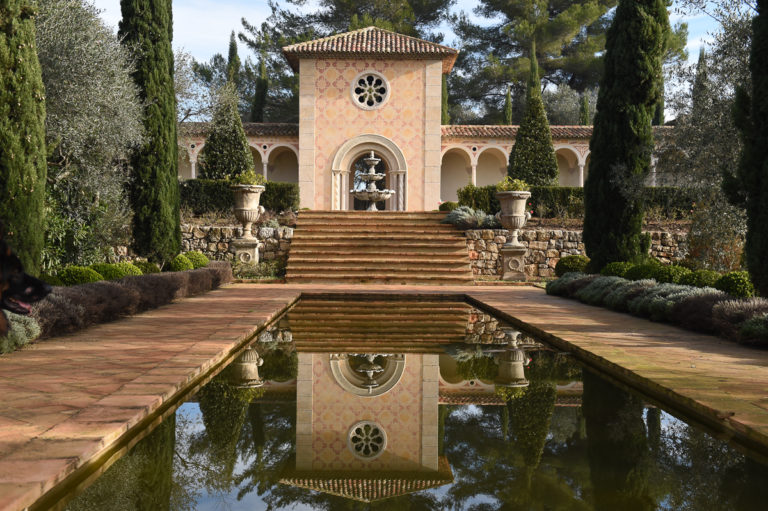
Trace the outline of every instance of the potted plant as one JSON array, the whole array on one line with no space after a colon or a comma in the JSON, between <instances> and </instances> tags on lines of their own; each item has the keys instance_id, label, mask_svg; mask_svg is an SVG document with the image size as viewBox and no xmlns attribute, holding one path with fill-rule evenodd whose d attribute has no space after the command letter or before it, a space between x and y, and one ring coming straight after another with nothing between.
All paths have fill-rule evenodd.
<instances>
[{"instance_id":1,"label":"potted plant","mask_svg":"<svg viewBox=\"0 0 768 511\"><path fill-rule=\"evenodd\" d=\"M256 174L252 168L230 180L230 188L233 192L235 204L234 210L237 220L243 224L243 238L252 238L251 227L253 223L257 221L259 217L264 211L264 207L259 205L260 197L265 189L266 180L262 175Z\"/></svg>"},{"instance_id":2,"label":"potted plant","mask_svg":"<svg viewBox=\"0 0 768 511\"><path fill-rule=\"evenodd\" d=\"M501 211L498 215L500 221L505 229L511 230L511 238L505 245L505 247L517 247L521 246L518 240L518 230L524 226L526 222L531 216L526 207L528 199L531 197L529 187L525 181L508 176L496 185L497 191L495 195L500 203Z\"/></svg>"}]
</instances>

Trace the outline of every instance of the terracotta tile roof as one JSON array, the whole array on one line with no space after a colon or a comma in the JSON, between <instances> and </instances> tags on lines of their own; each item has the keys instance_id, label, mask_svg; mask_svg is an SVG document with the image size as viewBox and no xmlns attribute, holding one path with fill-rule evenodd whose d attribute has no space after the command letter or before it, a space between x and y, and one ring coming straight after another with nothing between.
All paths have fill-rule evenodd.
<instances>
[{"instance_id":1,"label":"terracotta tile roof","mask_svg":"<svg viewBox=\"0 0 768 511\"><path fill-rule=\"evenodd\" d=\"M362 56L379 57L395 57L415 59L439 59L443 61L443 73L448 73L452 68L459 52L455 49L420 39L393 32L376 27L371 26L362 29L283 47L283 53L295 72L299 70L299 57L309 57L320 58L332 56L339 57L358 57Z\"/></svg>"},{"instance_id":2,"label":"terracotta tile roof","mask_svg":"<svg viewBox=\"0 0 768 511\"><path fill-rule=\"evenodd\" d=\"M440 392L439 399L439 404L454 405L467 405L471 404L478 405L494 405L498 406L506 404L505 402L501 397L494 394L466 393L450 392Z\"/></svg>"},{"instance_id":3,"label":"terracotta tile roof","mask_svg":"<svg viewBox=\"0 0 768 511\"><path fill-rule=\"evenodd\" d=\"M243 127L246 135L253 136L293 136L298 137L299 125L292 123L243 123ZM179 134L188 136L203 135L207 135L209 127L209 123L205 122L183 122L179 128Z\"/></svg>"},{"instance_id":4,"label":"terracotta tile roof","mask_svg":"<svg viewBox=\"0 0 768 511\"><path fill-rule=\"evenodd\" d=\"M279 480L279 483L326 493L366 503L377 501L442 486L453 482L453 474L447 460L444 456L440 456L438 471L408 472L347 472L337 471L324 473L319 471L293 471Z\"/></svg>"},{"instance_id":5,"label":"terracotta tile roof","mask_svg":"<svg viewBox=\"0 0 768 511\"><path fill-rule=\"evenodd\" d=\"M516 136L519 126L511 125L442 125L442 137L491 138L501 138L512 139ZM592 132L592 126L550 126L553 139L587 139L591 138Z\"/></svg>"}]
</instances>

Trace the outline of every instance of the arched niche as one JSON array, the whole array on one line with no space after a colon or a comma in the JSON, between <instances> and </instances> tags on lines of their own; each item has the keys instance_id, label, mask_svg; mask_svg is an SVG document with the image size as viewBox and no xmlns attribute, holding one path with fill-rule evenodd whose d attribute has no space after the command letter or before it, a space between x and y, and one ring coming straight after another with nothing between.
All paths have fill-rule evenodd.
<instances>
[{"instance_id":1,"label":"arched niche","mask_svg":"<svg viewBox=\"0 0 768 511\"><path fill-rule=\"evenodd\" d=\"M383 395L395 387L402 377L405 367L406 359L404 354L360 354L339 353L330 355L330 367L334 379L339 386L346 391L357 396L372 397ZM369 377L363 370L367 355L382 369Z\"/></svg>"},{"instance_id":2,"label":"arched niche","mask_svg":"<svg viewBox=\"0 0 768 511\"><path fill-rule=\"evenodd\" d=\"M560 186L575 187L581 186L579 172L579 155L573 148L566 146L556 148L555 152L558 168L558 182Z\"/></svg>"},{"instance_id":3,"label":"arched niche","mask_svg":"<svg viewBox=\"0 0 768 511\"><path fill-rule=\"evenodd\" d=\"M289 146L276 146L271 149L268 154L268 178L270 181L291 183L298 183L298 156L294 148Z\"/></svg>"},{"instance_id":4,"label":"arched niche","mask_svg":"<svg viewBox=\"0 0 768 511\"><path fill-rule=\"evenodd\" d=\"M365 134L353 138L342 144L336 152L332 164L331 203L334 210L350 210L351 199L348 175L354 162L364 155L372 151L385 162L388 170L390 187L395 190L394 196L388 201L387 209L392 210L403 211L407 210L407 164L404 154L395 142L381 135L371 134Z\"/></svg>"}]
</instances>

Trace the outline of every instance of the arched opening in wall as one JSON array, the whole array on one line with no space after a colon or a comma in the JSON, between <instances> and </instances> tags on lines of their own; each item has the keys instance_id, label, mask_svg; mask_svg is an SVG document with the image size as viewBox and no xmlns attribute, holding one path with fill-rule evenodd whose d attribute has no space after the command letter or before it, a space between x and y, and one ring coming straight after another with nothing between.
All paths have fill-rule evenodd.
<instances>
[{"instance_id":1,"label":"arched opening in wall","mask_svg":"<svg viewBox=\"0 0 768 511\"><path fill-rule=\"evenodd\" d=\"M348 174L349 186L349 191L362 191L367 189L367 184L360 176L368 173L370 167L364 160L370 156L370 150L355 158ZM375 168L376 174L385 174L384 178L374 182L376 189L380 190L385 189L394 189L390 184L391 175L388 173L389 168L385 158L383 158L381 154L374 152L374 156L381 160L376 164ZM350 210L366 210L369 205L369 201L361 200L351 196L350 205ZM377 210L386 210L392 208L387 207L391 201L380 201L376 203Z\"/></svg>"},{"instance_id":2,"label":"arched opening in wall","mask_svg":"<svg viewBox=\"0 0 768 511\"><path fill-rule=\"evenodd\" d=\"M565 147L557 149L555 153L558 167L558 182L560 186L575 187L579 187L580 185L579 179L578 156L572 149Z\"/></svg>"},{"instance_id":3,"label":"arched opening in wall","mask_svg":"<svg viewBox=\"0 0 768 511\"><path fill-rule=\"evenodd\" d=\"M487 148L480 154L478 158L476 184L480 186L494 185L506 177L507 173L507 164L508 166L507 156L503 151L497 148Z\"/></svg>"},{"instance_id":4,"label":"arched opening in wall","mask_svg":"<svg viewBox=\"0 0 768 511\"><path fill-rule=\"evenodd\" d=\"M179 146L178 149L178 179L185 180L192 179L192 167L187 149L185 147Z\"/></svg>"},{"instance_id":5,"label":"arched opening in wall","mask_svg":"<svg viewBox=\"0 0 768 511\"><path fill-rule=\"evenodd\" d=\"M452 148L445 152L442 158L441 166L440 197L441 201L458 201L457 190L464 187L471 182L471 162L469 154L465 150L458 148Z\"/></svg>"},{"instance_id":6,"label":"arched opening in wall","mask_svg":"<svg viewBox=\"0 0 768 511\"><path fill-rule=\"evenodd\" d=\"M272 150L269 155L268 164L268 180L277 182L298 183L298 157L292 148L286 147L279 147Z\"/></svg>"},{"instance_id":7,"label":"arched opening in wall","mask_svg":"<svg viewBox=\"0 0 768 511\"><path fill-rule=\"evenodd\" d=\"M254 163L254 170L256 174L263 174L263 166L261 153L253 146L249 146Z\"/></svg>"},{"instance_id":8,"label":"arched opening in wall","mask_svg":"<svg viewBox=\"0 0 768 511\"><path fill-rule=\"evenodd\" d=\"M583 173L584 182L586 182L586 181L591 160L591 154L592 153L588 154L585 160L584 169L584 175Z\"/></svg>"}]
</instances>

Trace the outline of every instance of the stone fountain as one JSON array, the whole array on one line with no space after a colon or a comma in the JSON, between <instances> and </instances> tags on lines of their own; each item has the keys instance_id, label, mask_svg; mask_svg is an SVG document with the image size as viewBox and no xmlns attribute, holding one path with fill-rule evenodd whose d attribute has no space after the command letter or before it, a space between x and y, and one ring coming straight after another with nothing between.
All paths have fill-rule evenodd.
<instances>
[{"instance_id":1,"label":"stone fountain","mask_svg":"<svg viewBox=\"0 0 768 511\"><path fill-rule=\"evenodd\" d=\"M376 188L376 182L384 178L386 174L380 173L376 173L375 167L382 159L376 158L373 151L371 151L369 157L364 159L365 163L369 167L367 172L360 175L360 179L365 182L366 186L365 190L354 190L350 192L356 199L369 201L369 205L366 211L378 211L375 203L386 200L396 193L395 191L386 189L380 190Z\"/></svg>"}]
</instances>

